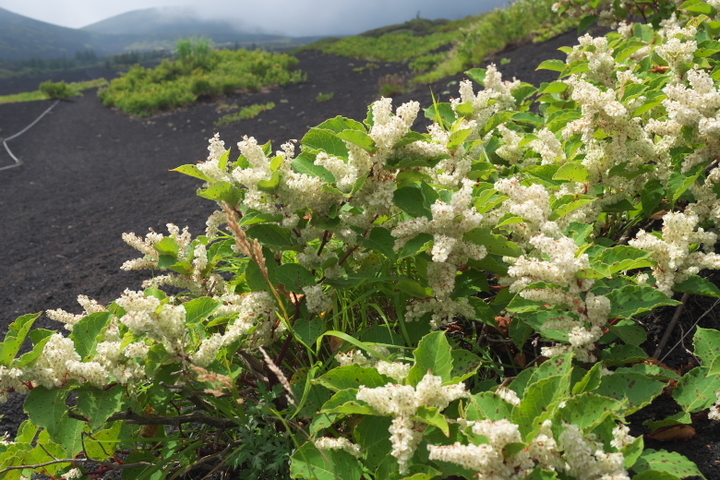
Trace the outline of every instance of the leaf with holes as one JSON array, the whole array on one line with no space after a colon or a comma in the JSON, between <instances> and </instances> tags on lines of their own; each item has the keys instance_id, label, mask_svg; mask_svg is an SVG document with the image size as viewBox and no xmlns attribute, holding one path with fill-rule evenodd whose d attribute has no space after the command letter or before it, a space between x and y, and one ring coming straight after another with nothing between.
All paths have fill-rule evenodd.
<instances>
[{"instance_id":1,"label":"leaf with holes","mask_svg":"<svg viewBox=\"0 0 720 480\"><path fill-rule=\"evenodd\" d=\"M606 397L590 392L586 392L572 397L565 402L565 407L561 409L560 418L565 422L577 425L582 430L590 430L601 423L605 418L621 409L623 402L612 398Z\"/></svg>"},{"instance_id":2,"label":"leaf with holes","mask_svg":"<svg viewBox=\"0 0 720 480\"><path fill-rule=\"evenodd\" d=\"M713 329L707 329L700 327L698 327L693 340L694 352L702 361L704 365L709 366L720 354L720 331Z\"/></svg>"},{"instance_id":3,"label":"leaf with holes","mask_svg":"<svg viewBox=\"0 0 720 480\"><path fill-rule=\"evenodd\" d=\"M705 478L695 464L679 453L664 451L656 451L652 449L646 449L640 456L633 466L633 470L640 474L644 472L652 470L674 475L681 479L691 476L698 476ZM646 477L649 479L658 477Z\"/></svg>"},{"instance_id":4,"label":"leaf with holes","mask_svg":"<svg viewBox=\"0 0 720 480\"><path fill-rule=\"evenodd\" d=\"M629 318L651 311L656 308L662 306L674 306L680 304L655 288L648 286L628 285L610 292L606 295L611 301L612 305L610 317Z\"/></svg>"},{"instance_id":5,"label":"leaf with holes","mask_svg":"<svg viewBox=\"0 0 720 480\"><path fill-rule=\"evenodd\" d=\"M595 393L607 397L613 398L619 401L626 401L626 408L625 413L630 414L649 404L652 400L660 394L665 386L665 383L648 378L643 375L635 373L615 373L615 374L603 377L600 384Z\"/></svg>"},{"instance_id":6,"label":"leaf with holes","mask_svg":"<svg viewBox=\"0 0 720 480\"><path fill-rule=\"evenodd\" d=\"M460 349L455 349L451 351L453 367L451 374L452 378L451 383L459 383L471 377L479 369L483 362L481 358L469 351Z\"/></svg>"},{"instance_id":7,"label":"leaf with holes","mask_svg":"<svg viewBox=\"0 0 720 480\"><path fill-rule=\"evenodd\" d=\"M494 393L490 392L484 392L471 396L469 402L466 406L466 418L471 421L482 420L489 420L496 421L509 418L512 410L513 406Z\"/></svg>"},{"instance_id":8,"label":"leaf with holes","mask_svg":"<svg viewBox=\"0 0 720 480\"><path fill-rule=\"evenodd\" d=\"M709 371L708 367L703 366L692 369L682 377L672 395L675 400L682 406L684 411L694 413L710 407L717 399L716 392L720 390L720 377L713 375L708 376Z\"/></svg>"}]
</instances>

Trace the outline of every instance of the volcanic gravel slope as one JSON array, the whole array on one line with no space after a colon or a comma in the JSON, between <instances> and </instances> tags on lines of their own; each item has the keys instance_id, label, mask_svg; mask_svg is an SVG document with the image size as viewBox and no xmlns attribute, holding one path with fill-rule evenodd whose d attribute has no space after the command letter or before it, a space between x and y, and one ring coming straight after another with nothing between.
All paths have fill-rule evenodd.
<instances>
[{"instance_id":1,"label":"volcanic gravel slope","mask_svg":"<svg viewBox=\"0 0 720 480\"><path fill-rule=\"evenodd\" d=\"M123 232L134 232L142 236L151 228L164 233L168 222L189 227L194 236L203 233L206 218L215 208L214 203L193 195L201 182L168 170L206 159L208 139L217 131L229 147L246 135L256 137L261 144L271 139L276 148L289 139L300 139L311 127L337 115L363 120L369 104L379 98L379 82L385 75L409 76L407 65L400 63L378 63L376 68L364 68L368 62L310 51L299 54L299 68L308 74L305 82L256 94L244 94L200 103L189 108L147 119L135 119L103 106L93 91L55 106L33 129L8 143L13 153L25 162L22 166L0 171L0 335L4 335L10 322L21 315L57 307L78 313L77 295L86 294L104 304L117 298L125 288L137 289L149 272L124 272L118 269L123 262L140 255L120 239ZM577 34L571 32L540 44L515 45L493 56L505 78L515 77L535 85L554 79L554 72L534 70L542 60L565 57L557 48L576 43ZM663 443L647 439L646 446L677 451L696 461L708 479L720 479L720 423L701 419L696 421L697 435L688 441ZM0 105L0 139L18 133L54 103L49 101ZM409 100L418 100L423 108L431 105L431 90L442 102L457 94L457 84L465 75L458 75L394 98L395 106ZM277 106L255 118L219 128L213 125L226 112L219 108L222 104L235 104L239 107L273 101ZM0 431L14 431L22 420L22 399L17 395L1 408ZM662 418L672 412L673 404L662 399L633 420L633 435L643 434L642 420ZM15 82L0 82L0 94L34 90L43 78L34 78L23 88ZM655 323L655 335L661 335L672 313L671 309ZM42 316L35 326L58 329L57 323ZM13 164L11 157L0 148L0 167ZM666 361L678 367L687 362L687 354ZM333 99L322 103L315 100L319 93L334 93ZM719 328L713 315L705 326ZM704 305L696 305L695 312L702 313Z\"/></svg>"}]
</instances>

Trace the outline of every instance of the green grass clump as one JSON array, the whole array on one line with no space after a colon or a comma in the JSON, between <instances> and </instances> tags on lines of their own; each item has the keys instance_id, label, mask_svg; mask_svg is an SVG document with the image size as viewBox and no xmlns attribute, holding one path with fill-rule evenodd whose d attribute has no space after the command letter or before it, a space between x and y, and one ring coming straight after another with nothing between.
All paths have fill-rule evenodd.
<instances>
[{"instance_id":1,"label":"green grass clump","mask_svg":"<svg viewBox=\"0 0 720 480\"><path fill-rule=\"evenodd\" d=\"M320 92L315 98L316 101L320 103L328 101L334 98L334 92L324 93Z\"/></svg>"},{"instance_id":2,"label":"green grass clump","mask_svg":"<svg viewBox=\"0 0 720 480\"><path fill-rule=\"evenodd\" d=\"M269 102L265 104L254 104L243 108L238 112L222 116L219 120L215 122L215 126L224 126L241 120L254 118L264 111L272 109L276 106L274 102Z\"/></svg>"},{"instance_id":3,"label":"green grass clump","mask_svg":"<svg viewBox=\"0 0 720 480\"><path fill-rule=\"evenodd\" d=\"M343 38L333 43L322 45L320 49L325 53L329 53L372 61L380 61L403 62L424 55L445 45L449 44L460 35L457 31L435 33L421 37L415 36L411 33L402 31L376 37L356 36Z\"/></svg>"},{"instance_id":4,"label":"green grass clump","mask_svg":"<svg viewBox=\"0 0 720 480\"><path fill-rule=\"evenodd\" d=\"M65 81L57 82L47 81L40 84L39 90L50 98L53 99L66 99L70 97L75 95L76 93Z\"/></svg>"},{"instance_id":5,"label":"green grass clump","mask_svg":"<svg viewBox=\"0 0 720 480\"><path fill-rule=\"evenodd\" d=\"M239 91L256 92L267 86L283 85L304 80L303 72L293 69L298 63L297 58L284 54L274 54L259 50L250 51L244 50L217 50L205 55L188 54L175 61L165 61L152 70L137 65L120 78L113 80L108 88L98 93L105 105L115 107L129 114L142 117L190 105L202 97L218 97Z\"/></svg>"},{"instance_id":6,"label":"green grass clump","mask_svg":"<svg viewBox=\"0 0 720 480\"><path fill-rule=\"evenodd\" d=\"M0 96L0 104L25 102L29 101L46 100L50 98L60 98L49 96L47 92L42 91L42 83L40 89L35 91L9 95ZM80 92L93 88L103 87L108 85L108 81L103 78L95 80L65 84L68 90L71 94L62 98L67 98L80 95ZM59 82L64 84L66 82Z\"/></svg>"},{"instance_id":7,"label":"green grass clump","mask_svg":"<svg viewBox=\"0 0 720 480\"><path fill-rule=\"evenodd\" d=\"M497 9L480 16L472 25L462 30L453 49L445 54L444 59L437 61L436 66L430 71L414 78L415 83L430 83L449 75L453 75L473 66L479 65L488 55L516 42L534 40L543 41L576 27L580 20L566 17L559 18L551 9L556 0L517 0L504 9Z\"/></svg>"}]
</instances>

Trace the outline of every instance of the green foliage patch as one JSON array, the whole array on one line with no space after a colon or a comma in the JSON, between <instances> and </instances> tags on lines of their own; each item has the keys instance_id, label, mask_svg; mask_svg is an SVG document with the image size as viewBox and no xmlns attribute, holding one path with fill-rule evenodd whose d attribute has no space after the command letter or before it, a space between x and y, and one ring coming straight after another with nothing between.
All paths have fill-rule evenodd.
<instances>
[{"instance_id":1,"label":"green foliage patch","mask_svg":"<svg viewBox=\"0 0 720 480\"><path fill-rule=\"evenodd\" d=\"M265 87L281 85L300 81L305 77L302 71L292 69L297 65L298 59L285 54L276 54L258 50L251 51L243 50L231 51L227 50L211 51L191 43L186 47L180 48L180 59L175 61L165 61L152 70L137 65L120 78L113 80L107 88L100 91L99 96L105 105L115 107L129 114L144 117L190 105L202 97L219 97L240 91L257 92Z\"/></svg>"},{"instance_id":2,"label":"green foliage patch","mask_svg":"<svg viewBox=\"0 0 720 480\"><path fill-rule=\"evenodd\" d=\"M276 106L274 102L269 102L265 104L255 104L242 108L239 112L224 115L214 124L217 126L223 126L245 119L251 119L256 117L264 111L272 109Z\"/></svg>"}]
</instances>

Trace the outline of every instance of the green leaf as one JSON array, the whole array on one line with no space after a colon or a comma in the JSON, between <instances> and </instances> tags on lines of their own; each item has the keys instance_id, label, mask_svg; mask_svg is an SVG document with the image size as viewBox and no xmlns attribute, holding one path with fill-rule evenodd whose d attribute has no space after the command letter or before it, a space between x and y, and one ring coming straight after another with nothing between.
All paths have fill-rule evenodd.
<instances>
[{"instance_id":1,"label":"green leaf","mask_svg":"<svg viewBox=\"0 0 720 480\"><path fill-rule=\"evenodd\" d=\"M396 255L394 249L395 238L391 234L390 230L382 227L374 227L370 232L367 237L368 238L362 237L360 239L364 246L382 254L389 259L394 261L396 259Z\"/></svg>"},{"instance_id":2,"label":"green leaf","mask_svg":"<svg viewBox=\"0 0 720 480\"><path fill-rule=\"evenodd\" d=\"M389 456L392 449L392 445L389 438L388 431L391 426L392 419L387 417L368 416L363 418L357 425L354 430L354 435L358 445L360 445L363 452L366 456L365 461L366 466L372 471L375 471L383 460Z\"/></svg>"},{"instance_id":3,"label":"green leaf","mask_svg":"<svg viewBox=\"0 0 720 480\"><path fill-rule=\"evenodd\" d=\"M592 392L598 387L602 379L602 369L603 365L601 361L593 365L585 374L582 379L575 384L572 389L572 392L575 396L585 392Z\"/></svg>"},{"instance_id":4,"label":"green leaf","mask_svg":"<svg viewBox=\"0 0 720 480\"><path fill-rule=\"evenodd\" d=\"M593 15L584 15L580 20L577 27L577 31L578 35L584 32L597 23L597 16Z\"/></svg>"},{"instance_id":5,"label":"green leaf","mask_svg":"<svg viewBox=\"0 0 720 480\"><path fill-rule=\"evenodd\" d=\"M305 287L316 284L315 276L308 270L300 264L292 263L288 263L279 267L272 273L272 277L275 283L284 285L285 289L292 292L302 294L303 292L302 288Z\"/></svg>"},{"instance_id":6,"label":"green leaf","mask_svg":"<svg viewBox=\"0 0 720 480\"><path fill-rule=\"evenodd\" d=\"M408 186L397 189L394 193L393 200L394 204L414 218L424 216L432 220L432 214L430 208L426 205L426 201L422 191L418 188Z\"/></svg>"},{"instance_id":7,"label":"green leaf","mask_svg":"<svg viewBox=\"0 0 720 480\"><path fill-rule=\"evenodd\" d=\"M695 464L682 455L678 453L666 451L656 451L652 449L646 449L640 456L633 466L633 470L639 474L651 470L668 473L676 476L679 478L684 478L697 475L704 478L702 474Z\"/></svg>"},{"instance_id":8,"label":"green leaf","mask_svg":"<svg viewBox=\"0 0 720 480\"><path fill-rule=\"evenodd\" d=\"M44 346L50 339L52 335L48 335L43 338L38 342L36 343L31 351L24 354L17 358L11 363L12 367L17 368L22 368L27 366L31 364L38 359L43 352Z\"/></svg>"},{"instance_id":9,"label":"green leaf","mask_svg":"<svg viewBox=\"0 0 720 480\"><path fill-rule=\"evenodd\" d=\"M238 203L241 197L239 190L229 182L221 181L212 183L208 188L199 190L197 193L198 196L215 201L224 201L232 205L234 205Z\"/></svg>"},{"instance_id":10,"label":"green leaf","mask_svg":"<svg viewBox=\"0 0 720 480\"><path fill-rule=\"evenodd\" d=\"M699 172L694 175L686 174L678 172L672 172L669 179L668 184L671 194L671 198L672 202L676 202L688 189L697 179L699 175Z\"/></svg>"},{"instance_id":11,"label":"green leaf","mask_svg":"<svg viewBox=\"0 0 720 480\"><path fill-rule=\"evenodd\" d=\"M89 419L90 428L94 431L103 426L108 418L122 408L124 391L124 387L119 385L109 388L101 389L88 385L85 385L73 391L77 393L77 407L79 412Z\"/></svg>"},{"instance_id":12,"label":"green leaf","mask_svg":"<svg viewBox=\"0 0 720 480\"><path fill-rule=\"evenodd\" d=\"M338 115L338 116L327 120L318 125L316 128L330 130L336 133L341 132L345 130L353 130L364 131L366 130L363 124L353 119L352 119Z\"/></svg>"},{"instance_id":13,"label":"green leaf","mask_svg":"<svg viewBox=\"0 0 720 480\"><path fill-rule=\"evenodd\" d=\"M66 404L66 400L68 393L68 389L48 389L42 386L38 386L31 390L25 401L24 409L34 424L45 427L54 441L61 444L66 450L70 457L74 457L80 450L82 446L81 434L83 427L83 422L68 417L68 408Z\"/></svg>"},{"instance_id":14,"label":"green leaf","mask_svg":"<svg viewBox=\"0 0 720 480\"><path fill-rule=\"evenodd\" d=\"M327 450L321 451L315 447L312 442L307 442L297 449L291 458L290 471L290 477L315 480L328 480L359 479L362 474L362 467L359 461L350 454L342 450Z\"/></svg>"},{"instance_id":15,"label":"green leaf","mask_svg":"<svg viewBox=\"0 0 720 480\"><path fill-rule=\"evenodd\" d=\"M542 69L555 71L559 72L563 72L565 70L566 66L565 62L561 60L557 59L549 59L551 60L546 60L540 63L536 70L542 70Z\"/></svg>"},{"instance_id":16,"label":"green leaf","mask_svg":"<svg viewBox=\"0 0 720 480\"><path fill-rule=\"evenodd\" d=\"M424 141L428 140L428 136L418 132L410 131L399 140L393 146L393 148L397 149L415 142L420 141Z\"/></svg>"},{"instance_id":17,"label":"green leaf","mask_svg":"<svg viewBox=\"0 0 720 480\"><path fill-rule=\"evenodd\" d=\"M248 237L256 239L264 246L278 248L289 247L295 245L295 239L289 230L275 224L264 223L253 225L246 230Z\"/></svg>"},{"instance_id":18,"label":"green leaf","mask_svg":"<svg viewBox=\"0 0 720 480\"><path fill-rule=\"evenodd\" d=\"M717 10L711 5L707 3L703 2L698 2L693 0L689 0L682 4L678 9L683 10L690 12L707 15L707 16L712 18L717 15Z\"/></svg>"},{"instance_id":19,"label":"green leaf","mask_svg":"<svg viewBox=\"0 0 720 480\"><path fill-rule=\"evenodd\" d=\"M552 177L555 180L563 180L581 183L586 183L589 177L589 173L586 167L579 163L564 163Z\"/></svg>"},{"instance_id":20,"label":"green leaf","mask_svg":"<svg viewBox=\"0 0 720 480\"><path fill-rule=\"evenodd\" d=\"M303 344L311 348L322 334L325 329L324 321L317 317L314 317L310 319L301 318L297 320L293 326L293 331Z\"/></svg>"},{"instance_id":21,"label":"green leaf","mask_svg":"<svg viewBox=\"0 0 720 480\"><path fill-rule=\"evenodd\" d=\"M681 303L670 298L665 294L650 286L629 285L610 292L606 295L611 301L612 305L610 317L629 318L648 312L660 306L675 306Z\"/></svg>"},{"instance_id":22,"label":"green leaf","mask_svg":"<svg viewBox=\"0 0 720 480\"><path fill-rule=\"evenodd\" d=\"M338 137L356 145L363 149L373 155L377 150L375 142L368 134L363 131L348 129L337 134Z\"/></svg>"},{"instance_id":23,"label":"green leaf","mask_svg":"<svg viewBox=\"0 0 720 480\"><path fill-rule=\"evenodd\" d=\"M603 250L597 255L592 258L592 266L609 276L618 272L653 266L653 262L650 259L652 253L629 246L623 245L608 248ZM602 264L602 268L595 265L596 261Z\"/></svg>"},{"instance_id":24,"label":"green leaf","mask_svg":"<svg viewBox=\"0 0 720 480\"><path fill-rule=\"evenodd\" d=\"M457 121L457 116L450 103L438 103L425 109L425 114L427 118L440 124L451 125Z\"/></svg>"},{"instance_id":25,"label":"green leaf","mask_svg":"<svg viewBox=\"0 0 720 480\"><path fill-rule=\"evenodd\" d=\"M709 366L720 354L720 331L713 329L709 329L698 327L693 340L694 352L702 361L705 366Z\"/></svg>"},{"instance_id":26,"label":"green leaf","mask_svg":"<svg viewBox=\"0 0 720 480\"><path fill-rule=\"evenodd\" d=\"M75 349L81 358L83 359L95 353L95 349L98 343L98 336L106 327L113 316L111 312L97 312L81 319L73 328L70 338L73 340Z\"/></svg>"},{"instance_id":27,"label":"green leaf","mask_svg":"<svg viewBox=\"0 0 720 480\"><path fill-rule=\"evenodd\" d=\"M433 240L433 236L429 234L425 233L421 233L406 242L402 249L398 254L398 260L413 256L421 252L426 250L428 247L428 243Z\"/></svg>"},{"instance_id":28,"label":"green leaf","mask_svg":"<svg viewBox=\"0 0 720 480\"><path fill-rule=\"evenodd\" d=\"M634 373L617 373L603 377L599 386L595 393L621 401L626 401L627 405L626 414L630 414L649 404L654 398L660 394L665 386L665 383L643 376L645 375Z\"/></svg>"},{"instance_id":29,"label":"green leaf","mask_svg":"<svg viewBox=\"0 0 720 480\"><path fill-rule=\"evenodd\" d=\"M465 128L454 132L451 134L447 147L450 152L454 152L462 145L473 130L471 129Z\"/></svg>"},{"instance_id":30,"label":"green leaf","mask_svg":"<svg viewBox=\"0 0 720 480\"><path fill-rule=\"evenodd\" d=\"M673 286L673 290L680 292L713 297L720 298L720 288L712 282L704 278L697 275L693 275L682 282L677 283Z\"/></svg>"},{"instance_id":31,"label":"green leaf","mask_svg":"<svg viewBox=\"0 0 720 480\"><path fill-rule=\"evenodd\" d=\"M665 195L665 192L662 183L657 179L651 179L646 183L641 192L641 202L643 215L648 218L655 213L662 200Z\"/></svg>"},{"instance_id":32,"label":"green leaf","mask_svg":"<svg viewBox=\"0 0 720 480\"><path fill-rule=\"evenodd\" d=\"M298 173L320 178L327 182L331 183L336 181L332 173L322 166L314 164L315 156L305 152L303 152L295 158L292 163L293 169Z\"/></svg>"},{"instance_id":33,"label":"green leaf","mask_svg":"<svg viewBox=\"0 0 720 480\"><path fill-rule=\"evenodd\" d=\"M550 377L544 378L528 386L522 399L521 404L512 410L511 421L517 424L520 431L524 439L531 437L531 433L539 428L544 421L553 416L558 400L567 396L567 389L562 387L568 384L567 379L559 375Z\"/></svg>"},{"instance_id":34,"label":"green leaf","mask_svg":"<svg viewBox=\"0 0 720 480\"><path fill-rule=\"evenodd\" d=\"M453 349L451 352L453 367L451 374L452 378L451 383L459 383L469 378L476 373L484 361L473 353L467 350Z\"/></svg>"},{"instance_id":35,"label":"green leaf","mask_svg":"<svg viewBox=\"0 0 720 480\"><path fill-rule=\"evenodd\" d=\"M647 354L639 347L635 345L614 345L609 348L604 348L601 352L601 357L607 366L621 365L643 361L647 358Z\"/></svg>"},{"instance_id":36,"label":"green leaf","mask_svg":"<svg viewBox=\"0 0 720 480\"><path fill-rule=\"evenodd\" d=\"M380 374L374 367L364 367L357 365L346 366L335 368L315 380L315 382L320 384L331 390L336 391L348 389L357 389L361 386L372 388L382 387L394 381L390 378Z\"/></svg>"},{"instance_id":37,"label":"green leaf","mask_svg":"<svg viewBox=\"0 0 720 480\"><path fill-rule=\"evenodd\" d=\"M417 298L426 298L431 295L428 294L429 290L424 287L418 282L414 280L406 278L401 278L394 282L393 283L394 289L405 293L412 297Z\"/></svg>"},{"instance_id":38,"label":"green leaf","mask_svg":"<svg viewBox=\"0 0 720 480\"><path fill-rule=\"evenodd\" d=\"M566 91L569 87L567 83L560 81L553 81L555 82L546 83L542 84L539 93L544 94L557 93L561 93Z\"/></svg>"},{"instance_id":39,"label":"green leaf","mask_svg":"<svg viewBox=\"0 0 720 480\"><path fill-rule=\"evenodd\" d=\"M464 235L463 240L471 242L476 244L486 246L488 253L496 255L518 257L523 254L520 247L505 236L501 235L493 234L490 229L479 227L469 231Z\"/></svg>"},{"instance_id":40,"label":"green leaf","mask_svg":"<svg viewBox=\"0 0 720 480\"><path fill-rule=\"evenodd\" d=\"M717 401L716 392L720 390L720 377L713 375L707 376L710 368L704 366L692 369L682 377L672 395L675 400L682 406L684 411L690 413L695 413L710 407Z\"/></svg>"},{"instance_id":41,"label":"green leaf","mask_svg":"<svg viewBox=\"0 0 720 480\"><path fill-rule=\"evenodd\" d=\"M604 212L617 213L635 210L635 206L626 199L623 199L615 203L609 205L605 205L602 210Z\"/></svg>"},{"instance_id":42,"label":"green leaf","mask_svg":"<svg viewBox=\"0 0 720 480\"><path fill-rule=\"evenodd\" d=\"M345 159L348 159L348 151L344 141L334 132L328 129L315 127L309 130L302 139L301 142L304 147L309 147L314 150L324 151L330 155Z\"/></svg>"},{"instance_id":43,"label":"green leaf","mask_svg":"<svg viewBox=\"0 0 720 480\"><path fill-rule=\"evenodd\" d=\"M585 392L578 395L574 396L565 401L565 407L560 410L560 418L565 422L577 425L582 431L589 431L593 428L601 423L607 417L617 411L622 407L623 403L619 400L603 396L590 392Z\"/></svg>"},{"instance_id":44,"label":"green leaf","mask_svg":"<svg viewBox=\"0 0 720 480\"><path fill-rule=\"evenodd\" d=\"M213 180L202 172L200 170L195 164L187 164L170 170L177 172L209 182Z\"/></svg>"},{"instance_id":45,"label":"green leaf","mask_svg":"<svg viewBox=\"0 0 720 480\"><path fill-rule=\"evenodd\" d=\"M471 396L470 401L466 407L466 416L467 420L490 420L495 421L509 418L513 407L496 394L491 392L484 392Z\"/></svg>"},{"instance_id":46,"label":"green leaf","mask_svg":"<svg viewBox=\"0 0 720 480\"><path fill-rule=\"evenodd\" d=\"M442 377L443 383L448 382L452 379L453 360L452 362L451 348L443 331L437 331L426 335L421 339L416 349L413 353L415 360L415 364L410 370L407 380L411 385L416 386L429 371L433 375Z\"/></svg>"},{"instance_id":47,"label":"green leaf","mask_svg":"<svg viewBox=\"0 0 720 480\"><path fill-rule=\"evenodd\" d=\"M123 422L114 422L112 427L95 433L91 436L86 436L85 441L85 453L87 457L97 460L108 460L113 457L120 442L119 438L122 431Z\"/></svg>"},{"instance_id":48,"label":"green leaf","mask_svg":"<svg viewBox=\"0 0 720 480\"><path fill-rule=\"evenodd\" d=\"M321 411L322 413L352 415L377 415L376 411L370 406L357 400L355 397L357 396L358 390L354 389L346 389L338 392L324 405ZM340 399L348 399L343 403L338 402Z\"/></svg>"},{"instance_id":49,"label":"green leaf","mask_svg":"<svg viewBox=\"0 0 720 480\"><path fill-rule=\"evenodd\" d=\"M566 195L554 201L551 206L552 212L549 218L555 220L559 219L583 206L595 201L595 198L583 195Z\"/></svg>"},{"instance_id":50,"label":"green leaf","mask_svg":"<svg viewBox=\"0 0 720 480\"><path fill-rule=\"evenodd\" d=\"M475 82L481 85L484 85L485 80L487 72L486 69L480 68L474 68L464 72L468 77Z\"/></svg>"},{"instance_id":51,"label":"green leaf","mask_svg":"<svg viewBox=\"0 0 720 480\"><path fill-rule=\"evenodd\" d=\"M625 343L639 346L647 340L647 333L644 328L633 321L624 320L614 325L609 326L610 331L616 335Z\"/></svg>"},{"instance_id":52,"label":"green leaf","mask_svg":"<svg viewBox=\"0 0 720 480\"><path fill-rule=\"evenodd\" d=\"M19 351L35 321L39 318L42 313L24 315L18 318L10 325L4 341L0 345L0 365L9 366Z\"/></svg>"},{"instance_id":53,"label":"green leaf","mask_svg":"<svg viewBox=\"0 0 720 480\"><path fill-rule=\"evenodd\" d=\"M429 408L421 405L417 410L415 414L412 418L414 420L422 422L428 425L434 426L443 432L445 436L449 436L449 426L444 415L440 413L438 409L433 407Z\"/></svg>"},{"instance_id":54,"label":"green leaf","mask_svg":"<svg viewBox=\"0 0 720 480\"><path fill-rule=\"evenodd\" d=\"M199 324L204 321L220 307L221 303L208 297L199 297L183 304L186 311L186 324L191 325Z\"/></svg>"}]
</instances>

